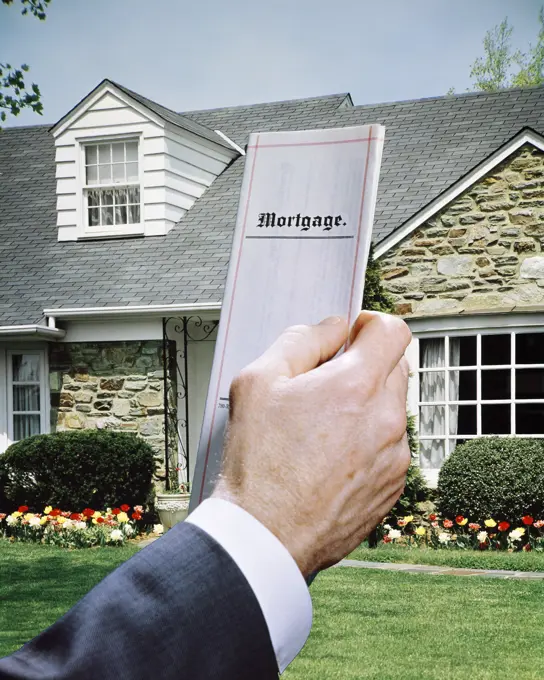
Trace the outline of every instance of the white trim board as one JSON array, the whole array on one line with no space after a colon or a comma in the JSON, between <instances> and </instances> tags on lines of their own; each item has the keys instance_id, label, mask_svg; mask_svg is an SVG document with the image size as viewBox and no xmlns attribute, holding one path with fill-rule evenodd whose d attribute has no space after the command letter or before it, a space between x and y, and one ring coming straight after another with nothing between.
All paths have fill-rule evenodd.
<instances>
[{"instance_id":1,"label":"white trim board","mask_svg":"<svg viewBox=\"0 0 544 680\"><path fill-rule=\"evenodd\" d=\"M166 305L143 305L125 306L91 307L44 309L44 316L63 320L98 317L151 315L160 316L167 316L179 314L200 314L212 312L219 312L221 308L221 302L212 302L208 303L185 303Z\"/></svg>"},{"instance_id":2,"label":"white trim board","mask_svg":"<svg viewBox=\"0 0 544 680\"><path fill-rule=\"evenodd\" d=\"M470 171L411 218L403 225L398 228L378 245L375 250L375 257L380 258L417 228L430 219L447 205L487 174L525 144L531 144L540 150L544 152L544 137L532 130L525 128L509 141L498 149L490 156Z\"/></svg>"},{"instance_id":3,"label":"white trim board","mask_svg":"<svg viewBox=\"0 0 544 680\"><path fill-rule=\"evenodd\" d=\"M453 316L434 316L417 319L405 319L413 334L419 338L441 336L445 334L456 335L471 335L477 332L483 332L492 334L515 330L523 328L527 329L544 326L544 313L523 313L510 312L502 314L476 314L463 316L459 315Z\"/></svg>"}]
</instances>

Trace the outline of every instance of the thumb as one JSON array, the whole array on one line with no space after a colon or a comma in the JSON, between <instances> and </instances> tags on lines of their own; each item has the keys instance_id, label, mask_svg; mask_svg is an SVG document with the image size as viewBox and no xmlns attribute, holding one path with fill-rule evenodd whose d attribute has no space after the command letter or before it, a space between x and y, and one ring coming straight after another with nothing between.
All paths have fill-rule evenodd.
<instances>
[{"instance_id":1,"label":"thumb","mask_svg":"<svg viewBox=\"0 0 544 680\"><path fill-rule=\"evenodd\" d=\"M347 322L343 318L336 316L327 318L316 325L297 325L286 329L266 352L253 363L253 367L266 373L292 378L309 371L332 358L347 340L348 332Z\"/></svg>"}]
</instances>

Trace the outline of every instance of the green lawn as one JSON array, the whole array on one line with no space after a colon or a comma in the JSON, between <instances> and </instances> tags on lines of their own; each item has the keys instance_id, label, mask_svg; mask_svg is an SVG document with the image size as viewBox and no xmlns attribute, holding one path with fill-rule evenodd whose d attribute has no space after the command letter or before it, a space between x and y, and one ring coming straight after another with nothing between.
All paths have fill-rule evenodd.
<instances>
[{"instance_id":1,"label":"green lawn","mask_svg":"<svg viewBox=\"0 0 544 680\"><path fill-rule=\"evenodd\" d=\"M311 589L314 602L314 628L305 650L283 676L288 680L426 680L498 680L515 678L519 680L542 678L541 644L544 625L544 582L506 581L481 577L464 578L338 568L318 576ZM0 655L9 653L52 623L106 574L136 551L136 546L68 552L52 547L0 542Z\"/></svg>"},{"instance_id":2,"label":"green lawn","mask_svg":"<svg viewBox=\"0 0 544 680\"><path fill-rule=\"evenodd\" d=\"M349 557L353 559L378 562L386 562L448 566L459 568L495 569L525 571L544 571L544 553L536 552L523 552L513 553L494 551L448 550L437 550L429 548L410 548L388 544L372 549L362 546L356 549Z\"/></svg>"},{"instance_id":3,"label":"green lawn","mask_svg":"<svg viewBox=\"0 0 544 680\"><path fill-rule=\"evenodd\" d=\"M112 570L128 559L138 548L134 545L119 547L68 551L52 546L10 543L0 539L0 656L6 655L19 647L55 621Z\"/></svg>"},{"instance_id":4,"label":"green lawn","mask_svg":"<svg viewBox=\"0 0 544 680\"><path fill-rule=\"evenodd\" d=\"M287 680L507 680L542 679L542 631L544 627L544 582L509 581L480 577L433 576L359 569L337 568L318 576L311 588L314 602L314 627L307 645L283 677Z\"/></svg>"}]
</instances>

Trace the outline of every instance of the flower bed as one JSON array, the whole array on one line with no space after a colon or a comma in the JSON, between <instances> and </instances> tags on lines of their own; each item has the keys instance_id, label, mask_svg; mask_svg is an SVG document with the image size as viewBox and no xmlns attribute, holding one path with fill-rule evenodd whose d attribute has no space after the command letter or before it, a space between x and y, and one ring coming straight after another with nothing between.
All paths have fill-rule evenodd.
<instances>
[{"instance_id":1,"label":"flower bed","mask_svg":"<svg viewBox=\"0 0 544 680\"><path fill-rule=\"evenodd\" d=\"M524 515L515 526L506 521L497 521L491 517L479 522L470 522L460 514L453 519L440 517L435 512L427 515L417 519L411 515L396 519L387 518L378 526L378 532L383 543L394 543L415 546L423 546L440 549L506 550L510 552L521 551L544 551L544 519L535 520L532 516Z\"/></svg>"},{"instance_id":2,"label":"flower bed","mask_svg":"<svg viewBox=\"0 0 544 680\"><path fill-rule=\"evenodd\" d=\"M86 508L80 513L70 512L47 506L42 513L29 512L28 506L20 506L18 510L8 515L0 512L0 535L12 541L40 543L69 548L84 548L98 546L118 546L124 544L127 539L134 538L143 532L142 519L143 507L138 505L133 508L124 504L119 507L102 511ZM156 524L153 529L154 534L162 534L162 525Z\"/></svg>"}]
</instances>

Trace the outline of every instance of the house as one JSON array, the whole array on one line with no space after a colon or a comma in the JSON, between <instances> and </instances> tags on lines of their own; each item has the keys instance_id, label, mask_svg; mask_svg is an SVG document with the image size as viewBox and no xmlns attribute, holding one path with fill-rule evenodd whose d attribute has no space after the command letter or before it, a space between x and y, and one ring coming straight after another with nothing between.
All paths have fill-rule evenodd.
<instances>
[{"instance_id":1,"label":"house","mask_svg":"<svg viewBox=\"0 0 544 680\"><path fill-rule=\"evenodd\" d=\"M516 89L356 107L348 94L177 114L107 79L53 126L13 127L0 133L0 452L12 442L33 434L61 429L108 428L137 432L167 456L168 466L193 469L244 164L244 149L249 131L301 129L383 123L387 131L374 231L376 254L382 262L384 282L415 335L408 355L415 377L410 386L410 411L419 414L420 465L432 483L445 457L463 440L487 434L544 436L544 246L544 88Z\"/></svg>"}]
</instances>

